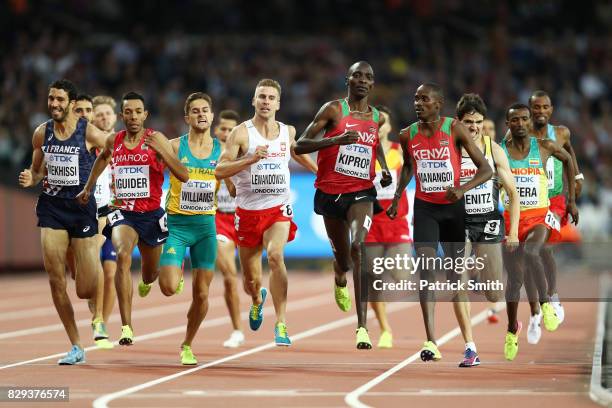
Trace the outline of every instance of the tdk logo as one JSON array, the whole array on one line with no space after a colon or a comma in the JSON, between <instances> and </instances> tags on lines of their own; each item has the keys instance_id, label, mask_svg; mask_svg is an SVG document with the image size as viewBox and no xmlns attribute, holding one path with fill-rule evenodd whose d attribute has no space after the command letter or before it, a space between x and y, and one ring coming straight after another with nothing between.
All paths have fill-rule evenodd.
<instances>
[{"instance_id":1,"label":"tdk logo","mask_svg":"<svg viewBox=\"0 0 612 408\"><path fill-rule=\"evenodd\" d=\"M257 165L257 169L260 170L276 170L281 169L281 164L279 163L261 163Z\"/></svg>"},{"instance_id":2,"label":"tdk logo","mask_svg":"<svg viewBox=\"0 0 612 408\"><path fill-rule=\"evenodd\" d=\"M369 153L370 151L368 147L366 147L356 144L352 144L354 145L347 145L346 148L347 151L353 151L357 153Z\"/></svg>"},{"instance_id":3,"label":"tdk logo","mask_svg":"<svg viewBox=\"0 0 612 408\"><path fill-rule=\"evenodd\" d=\"M447 167L447 162L445 161L425 161L421 162L421 168L434 169L442 168L446 169Z\"/></svg>"},{"instance_id":4,"label":"tdk logo","mask_svg":"<svg viewBox=\"0 0 612 408\"><path fill-rule=\"evenodd\" d=\"M143 174L143 168L141 167L119 167L119 174Z\"/></svg>"},{"instance_id":5,"label":"tdk logo","mask_svg":"<svg viewBox=\"0 0 612 408\"><path fill-rule=\"evenodd\" d=\"M50 155L49 160L51 162L74 163L73 162L75 161L72 159L76 158L72 155Z\"/></svg>"}]
</instances>

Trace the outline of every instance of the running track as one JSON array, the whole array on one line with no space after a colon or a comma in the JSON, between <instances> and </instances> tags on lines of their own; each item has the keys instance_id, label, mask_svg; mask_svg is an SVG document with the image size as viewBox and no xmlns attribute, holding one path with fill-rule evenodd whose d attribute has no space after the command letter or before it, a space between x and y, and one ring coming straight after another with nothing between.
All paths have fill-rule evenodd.
<instances>
[{"instance_id":1,"label":"running track","mask_svg":"<svg viewBox=\"0 0 612 408\"><path fill-rule=\"evenodd\" d=\"M201 365L194 368L182 367L178 361L179 346L183 336L190 295L188 278L185 291L179 296L165 299L156 285L148 298L142 299L135 294L133 319L136 338L134 346L87 352L87 365L59 367L55 361L69 349L66 336L54 309L45 274L7 275L0 277L3 296L0 300L0 380L1 386L67 386L70 390L70 403L57 406L92 407L223 407L244 405L274 407L421 407L577 407L596 406L588 397L598 303L566 303L566 320L556 333L544 332L540 344L533 346L527 343L525 334L528 317L527 304L520 304L524 327L517 359L510 364L502 358L506 318L502 310L500 323L491 326L484 318L485 304L472 304L475 337L483 365L470 369L457 369L463 348L450 303L437 306L437 335L447 342L441 346L443 361L423 364L417 354L425 337L419 306L415 304L388 304L388 315L394 331L394 349L362 351L354 349L354 309L349 313L340 312L333 301L332 274L290 272L289 287L288 326L294 345L287 349L272 346L273 310L271 299L266 302L266 319L258 332L250 332L245 312L242 321L248 341L240 349L224 349L221 344L231 330L223 297L222 279L217 275L213 281L209 313L192 345ZM76 299L72 281L69 288L84 347L93 345L86 302ZM108 326L112 340L118 337L120 325L117 309ZM375 319L369 324L373 345L378 341L379 330ZM241 292L241 310L248 311L249 300ZM22 403L0 403L4 406L27 406Z\"/></svg>"}]
</instances>

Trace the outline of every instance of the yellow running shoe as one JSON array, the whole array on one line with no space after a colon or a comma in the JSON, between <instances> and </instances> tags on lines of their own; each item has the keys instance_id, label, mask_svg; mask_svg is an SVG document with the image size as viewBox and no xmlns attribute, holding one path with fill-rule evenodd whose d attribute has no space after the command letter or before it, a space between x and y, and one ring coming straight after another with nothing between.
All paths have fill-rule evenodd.
<instances>
[{"instance_id":1,"label":"yellow running shoe","mask_svg":"<svg viewBox=\"0 0 612 408\"><path fill-rule=\"evenodd\" d=\"M147 284L141 279L138 285L138 290L139 296L144 298L145 297L150 293L152 286L152 284Z\"/></svg>"},{"instance_id":2,"label":"yellow running shoe","mask_svg":"<svg viewBox=\"0 0 612 408\"><path fill-rule=\"evenodd\" d=\"M560 323L559 319L551 303L547 302L541 305L541 309L543 317L542 317L544 325L547 331L553 332L557 329Z\"/></svg>"},{"instance_id":3,"label":"yellow running shoe","mask_svg":"<svg viewBox=\"0 0 612 408\"><path fill-rule=\"evenodd\" d=\"M344 312L350 311L351 306L351 299L348 290L347 286L342 287L335 284L334 286L335 298L337 304L340 309Z\"/></svg>"},{"instance_id":4,"label":"yellow running shoe","mask_svg":"<svg viewBox=\"0 0 612 408\"><path fill-rule=\"evenodd\" d=\"M519 320L517 323L517 329L515 334L508 331L505 338L504 353L506 360L510 361L514 360L518 352L518 339L522 328L522 324Z\"/></svg>"},{"instance_id":5,"label":"yellow running shoe","mask_svg":"<svg viewBox=\"0 0 612 408\"><path fill-rule=\"evenodd\" d=\"M364 327L359 327L356 332L356 345L357 349L371 349L372 345L367 331Z\"/></svg>"},{"instance_id":6,"label":"yellow running shoe","mask_svg":"<svg viewBox=\"0 0 612 408\"><path fill-rule=\"evenodd\" d=\"M382 348L389 349L393 347L393 340L392 333L387 331L383 331L380 336L378 344L378 348Z\"/></svg>"},{"instance_id":7,"label":"yellow running shoe","mask_svg":"<svg viewBox=\"0 0 612 408\"><path fill-rule=\"evenodd\" d=\"M132 345L134 340L133 337L134 337L133 332L130 326L129 325L125 325L123 326L122 327L122 332L121 337L119 340L119 344L121 345L128 346Z\"/></svg>"},{"instance_id":8,"label":"yellow running shoe","mask_svg":"<svg viewBox=\"0 0 612 408\"><path fill-rule=\"evenodd\" d=\"M438 361L442 359L442 355L434 342L430 341L425 341L420 353L421 361Z\"/></svg>"},{"instance_id":9,"label":"yellow running shoe","mask_svg":"<svg viewBox=\"0 0 612 408\"><path fill-rule=\"evenodd\" d=\"M183 292L184 286L184 279L185 278L181 277L180 281L175 291L175 294L178 295Z\"/></svg>"},{"instance_id":10,"label":"yellow running shoe","mask_svg":"<svg viewBox=\"0 0 612 408\"><path fill-rule=\"evenodd\" d=\"M197 365L197 360L194 355L190 346L184 345L182 345L182 350L180 354L181 362L182 365Z\"/></svg>"}]
</instances>

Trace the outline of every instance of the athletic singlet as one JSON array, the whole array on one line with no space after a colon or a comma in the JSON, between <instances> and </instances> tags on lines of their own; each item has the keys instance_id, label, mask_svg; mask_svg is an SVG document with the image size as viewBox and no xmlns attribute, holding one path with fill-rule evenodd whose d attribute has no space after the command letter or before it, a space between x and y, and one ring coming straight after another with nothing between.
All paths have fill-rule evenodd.
<instances>
[{"instance_id":1,"label":"athletic singlet","mask_svg":"<svg viewBox=\"0 0 612 408\"><path fill-rule=\"evenodd\" d=\"M443 117L439 127L430 138L419 132L418 121L409 126L410 140L407 147L412 158L416 181L415 198L437 204L448 204L452 203L445 198L447 187L459 187L460 177L460 162L461 152L457 149L452 132L453 118Z\"/></svg>"},{"instance_id":2,"label":"athletic singlet","mask_svg":"<svg viewBox=\"0 0 612 408\"><path fill-rule=\"evenodd\" d=\"M548 197L554 197L563 193L563 165L561 161L554 156L550 156L547 161L546 166L548 181ZM557 141L555 126L548 124L547 127L547 137L553 141Z\"/></svg>"},{"instance_id":3,"label":"athletic singlet","mask_svg":"<svg viewBox=\"0 0 612 408\"><path fill-rule=\"evenodd\" d=\"M217 192L217 211L225 213L234 213L236 208L236 199L231 196L225 180L221 180L219 183L219 188Z\"/></svg>"},{"instance_id":4,"label":"athletic singlet","mask_svg":"<svg viewBox=\"0 0 612 408\"><path fill-rule=\"evenodd\" d=\"M372 111L372 119L367 120L354 118L350 113L348 102L343 99L339 101L342 108L342 116L337 126L324 134L323 138L329 138L341 135L347 131L353 130L358 132L359 136L358 142L350 145L333 145L318 151L317 160L318 169L315 183L315 187L328 194L337 194L354 192L372 188L375 175L376 149L379 143L378 132L379 111L375 107L370 107Z\"/></svg>"},{"instance_id":5,"label":"athletic singlet","mask_svg":"<svg viewBox=\"0 0 612 408\"><path fill-rule=\"evenodd\" d=\"M540 152L538 142L535 137L530 137L530 149L527 155L522 159L517 160L512 158L507 149L507 140L502 141L502 147L509 160L510 169L515 178L516 189L518 193L520 201L520 211L543 208L547 208L549 204L547 188L547 179L545 170L541 160ZM504 193L504 206L509 209L509 198Z\"/></svg>"},{"instance_id":6,"label":"athletic singlet","mask_svg":"<svg viewBox=\"0 0 612 408\"><path fill-rule=\"evenodd\" d=\"M216 199L215 194L217 183L215 177L215 170L221 151L219 140L213 137L213 146L210 155L204 159L200 159L194 156L191 151L188 144L188 135L186 134L179 138L178 158L187 169L189 173L189 180L184 183L179 180L171 173L170 176L170 188L166 200L166 211L170 214L193 215L199 215L203 214L214 215L216 210Z\"/></svg>"},{"instance_id":7,"label":"athletic singlet","mask_svg":"<svg viewBox=\"0 0 612 408\"><path fill-rule=\"evenodd\" d=\"M111 187L112 181L110 169L110 166L106 166L105 168L98 178L96 182L94 193L96 204L98 209L109 204L111 201Z\"/></svg>"},{"instance_id":8,"label":"athletic singlet","mask_svg":"<svg viewBox=\"0 0 612 408\"><path fill-rule=\"evenodd\" d=\"M394 197L402 166L402 154L399 144L394 143L386 153L385 158L392 177L392 183L386 187L382 187L380 183L382 176L382 169L377 161L376 166L376 176L374 180L374 185L377 192L377 198L379 201L381 206L386 209L391 203ZM397 211L397 217L405 217L408 213L408 201L406 192L404 189L399 201ZM384 212L377 215L380 215L387 217Z\"/></svg>"},{"instance_id":9,"label":"athletic singlet","mask_svg":"<svg viewBox=\"0 0 612 408\"><path fill-rule=\"evenodd\" d=\"M262 159L236 174L232 179L235 183L236 189L236 205L242 209L251 210L257 210L266 209L289 203L290 191L290 174L288 164L291 157L290 151L289 132L287 125L277 121L280 129L278 137L273 140L262 137L250 119L244 123L248 132L248 148L247 155L253 155L257 146L267 145L268 155L267 159Z\"/></svg>"},{"instance_id":10,"label":"athletic singlet","mask_svg":"<svg viewBox=\"0 0 612 408\"><path fill-rule=\"evenodd\" d=\"M75 130L67 140L58 140L54 134L54 121L50 120L46 122L43 144L41 148L44 154L47 174L43 179L43 193L52 196L68 199L74 199L83 188L86 183L95 160L95 155L87 150L86 137L87 119L81 118L77 121Z\"/></svg>"},{"instance_id":11,"label":"athletic singlet","mask_svg":"<svg viewBox=\"0 0 612 408\"><path fill-rule=\"evenodd\" d=\"M165 164L159 160L155 151L144 144L145 137L156 131L147 127L138 145L132 149L128 149L123 142L126 135L126 130L119 131L115 138L111 162L112 184L113 201L111 206L124 210L136 212L148 212L160 208Z\"/></svg>"},{"instance_id":12,"label":"athletic singlet","mask_svg":"<svg viewBox=\"0 0 612 408\"><path fill-rule=\"evenodd\" d=\"M492 178L480 185L464 193L465 201L465 208L467 216L474 215L485 215L493 213L498 213L499 193L499 184L494 160L492 150L491 140L489 136L483 136L483 140L485 145L484 155L494 172ZM460 182L462 186L473 178L477 171L477 167L469 156L462 156L461 165Z\"/></svg>"}]
</instances>

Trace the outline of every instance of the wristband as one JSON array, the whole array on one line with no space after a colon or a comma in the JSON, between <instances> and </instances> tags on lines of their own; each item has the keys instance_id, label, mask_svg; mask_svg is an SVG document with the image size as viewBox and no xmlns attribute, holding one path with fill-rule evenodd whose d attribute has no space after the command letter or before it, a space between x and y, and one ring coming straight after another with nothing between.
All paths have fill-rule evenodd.
<instances>
[{"instance_id":1,"label":"wristband","mask_svg":"<svg viewBox=\"0 0 612 408\"><path fill-rule=\"evenodd\" d=\"M577 175L576 174L575 179L576 181L580 180L584 180L584 176L583 173L581 173Z\"/></svg>"}]
</instances>

